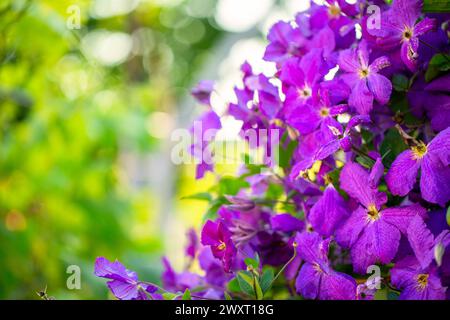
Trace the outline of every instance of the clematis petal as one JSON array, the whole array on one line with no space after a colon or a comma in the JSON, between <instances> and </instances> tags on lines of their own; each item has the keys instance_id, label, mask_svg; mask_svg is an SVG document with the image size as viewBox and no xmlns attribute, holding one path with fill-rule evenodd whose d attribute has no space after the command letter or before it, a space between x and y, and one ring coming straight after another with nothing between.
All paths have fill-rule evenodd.
<instances>
[{"instance_id":1,"label":"clematis petal","mask_svg":"<svg viewBox=\"0 0 450 320\"><path fill-rule=\"evenodd\" d=\"M360 165L353 162L348 162L344 167L341 173L340 178L341 184L341 188L345 191L352 197L356 199L363 205L366 207L373 205L379 205L379 192L375 189L370 187L369 173L362 167Z\"/></svg>"},{"instance_id":2,"label":"clematis petal","mask_svg":"<svg viewBox=\"0 0 450 320\"><path fill-rule=\"evenodd\" d=\"M350 216L343 225L338 228L336 232L336 240L339 245L345 248L349 248L353 246L368 223L366 210L362 207L358 207Z\"/></svg>"},{"instance_id":3,"label":"clematis petal","mask_svg":"<svg viewBox=\"0 0 450 320\"><path fill-rule=\"evenodd\" d=\"M410 71L415 71L417 67L418 49L418 39L416 38L412 38L408 41L403 42L403 43L401 47L401 58L403 62L407 67Z\"/></svg>"},{"instance_id":4,"label":"clematis petal","mask_svg":"<svg viewBox=\"0 0 450 320\"><path fill-rule=\"evenodd\" d=\"M396 254L400 241L401 234L397 228L385 222L381 219L376 220L376 221L369 223L361 234L358 240L351 248L351 254L354 271L361 274L365 274L369 266L379 262L386 264L392 261Z\"/></svg>"},{"instance_id":5,"label":"clematis petal","mask_svg":"<svg viewBox=\"0 0 450 320\"><path fill-rule=\"evenodd\" d=\"M290 214L279 214L272 216L270 220L271 221L271 225L274 230L279 231L286 232L299 231L303 230L304 226L304 222L296 218Z\"/></svg>"},{"instance_id":6,"label":"clematis petal","mask_svg":"<svg viewBox=\"0 0 450 320\"><path fill-rule=\"evenodd\" d=\"M386 222L396 227L405 235L409 226L413 218L417 216L424 218L427 216L426 209L418 204L413 205L383 209L381 213L381 219Z\"/></svg>"},{"instance_id":7,"label":"clematis petal","mask_svg":"<svg viewBox=\"0 0 450 320\"><path fill-rule=\"evenodd\" d=\"M138 287L136 284L132 284L124 282L117 280L112 280L107 283L107 285L111 291L114 295L116 297L121 300L146 300L148 299L145 295L141 295L140 296Z\"/></svg>"},{"instance_id":8,"label":"clematis petal","mask_svg":"<svg viewBox=\"0 0 450 320\"><path fill-rule=\"evenodd\" d=\"M323 195L312 208L308 217L308 219L315 231L322 235L327 237L331 235L339 224L349 216L349 211L344 199L339 194L331 183L325 190Z\"/></svg>"},{"instance_id":9,"label":"clematis petal","mask_svg":"<svg viewBox=\"0 0 450 320\"><path fill-rule=\"evenodd\" d=\"M389 79L388 80L385 76L375 73L369 75L368 80L368 86L374 97L377 101L379 103L382 105L386 104L389 101L392 90L392 85Z\"/></svg>"},{"instance_id":10,"label":"clematis petal","mask_svg":"<svg viewBox=\"0 0 450 320\"><path fill-rule=\"evenodd\" d=\"M424 156L422 164L422 172L420 182L420 188L422 195L423 199L429 202L438 204L444 206L450 199L450 167L447 165L443 165L440 161L436 161L436 157L430 157Z\"/></svg>"},{"instance_id":11,"label":"clematis petal","mask_svg":"<svg viewBox=\"0 0 450 320\"><path fill-rule=\"evenodd\" d=\"M318 233L314 232L303 232L301 233L297 233L295 240L298 244L297 251L299 256L304 260L311 263L315 263L326 262L327 260L328 249L329 241L327 240L324 241Z\"/></svg>"},{"instance_id":12,"label":"clematis petal","mask_svg":"<svg viewBox=\"0 0 450 320\"><path fill-rule=\"evenodd\" d=\"M314 299L318 298L319 294L319 288L321 279L321 275L319 271L315 268L313 264L307 262L301 268L296 279L296 289L297 293L301 294L305 299Z\"/></svg>"},{"instance_id":13,"label":"clematis petal","mask_svg":"<svg viewBox=\"0 0 450 320\"><path fill-rule=\"evenodd\" d=\"M356 300L356 283L354 279L344 273L333 272L329 275L324 275L322 279L320 290L320 300Z\"/></svg>"},{"instance_id":14,"label":"clematis petal","mask_svg":"<svg viewBox=\"0 0 450 320\"><path fill-rule=\"evenodd\" d=\"M339 68L347 72L352 73L357 73L360 67L358 60L357 54L355 49L349 49L341 51L339 56L338 61Z\"/></svg>"},{"instance_id":15,"label":"clematis petal","mask_svg":"<svg viewBox=\"0 0 450 320\"><path fill-rule=\"evenodd\" d=\"M112 262L107 259L103 257L98 257L95 263L94 274L99 277L107 278L108 279L118 280L123 282L128 281L137 281L138 277L136 273L125 268L125 266L117 260Z\"/></svg>"},{"instance_id":16,"label":"clematis petal","mask_svg":"<svg viewBox=\"0 0 450 320\"><path fill-rule=\"evenodd\" d=\"M428 32L432 30L436 27L436 21L437 20L426 17L424 19L415 25L414 30L414 35L417 37Z\"/></svg>"},{"instance_id":17,"label":"clematis petal","mask_svg":"<svg viewBox=\"0 0 450 320\"><path fill-rule=\"evenodd\" d=\"M420 264L423 269L427 268L433 260L434 254L433 247L434 249L434 237L430 231L421 217L417 215L411 221L407 230L407 234L410 245L414 252L416 257Z\"/></svg>"},{"instance_id":18,"label":"clematis petal","mask_svg":"<svg viewBox=\"0 0 450 320\"><path fill-rule=\"evenodd\" d=\"M201 235L201 243L204 245L217 245L219 244L218 233L218 224L210 220L208 220L205 224L202 230Z\"/></svg>"},{"instance_id":19,"label":"clematis petal","mask_svg":"<svg viewBox=\"0 0 450 320\"><path fill-rule=\"evenodd\" d=\"M370 172L369 179L370 186L373 188L377 188L380 180L384 173L384 168L381 157L377 157L376 161Z\"/></svg>"},{"instance_id":20,"label":"clematis petal","mask_svg":"<svg viewBox=\"0 0 450 320\"><path fill-rule=\"evenodd\" d=\"M369 114L373 107L373 103L374 95L369 89L365 80L359 80L353 88L349 98L349 105L357 110L358 113L364 115Z\"/></svg>"},{"instance_id":21,"label":"clematis petal","mask_svg":"<svg viewBox=\"0 0 450 320\"><path fill-rule=\"evenodd\" d=\"M392 164L385 178L387 185L389 189L394 195L405 196L413 187L416 181L417 175L420 165L420 163L415 159L413 154L411 150L406 150L399 154L395 160Z\"/></svg>"}]
</instances>

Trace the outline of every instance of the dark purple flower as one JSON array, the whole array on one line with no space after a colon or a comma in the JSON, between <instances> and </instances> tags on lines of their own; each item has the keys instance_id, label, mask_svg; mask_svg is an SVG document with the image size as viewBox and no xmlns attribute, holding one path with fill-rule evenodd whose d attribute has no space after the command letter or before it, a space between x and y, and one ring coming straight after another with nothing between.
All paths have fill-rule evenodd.
<instances>
[{"instance_id":1,"label":"dark purple flower","mask_svg":"<svg viewBox=\"0 0 450 320\"><path fill-rule=\"evenodd\" d=\"M201 243L206 246L210 246L212 252L214 257L222 261L223 267L226 272L230 272L231 267L233 259L236 255L236 249L231 239L231 234L227 227L221 221L215 222L208 220L205 224L202 230L201 237Z\"/></svg>"},{"instance_id":2,"label":"dark purple flower","mask_svg":"<svg viewBox=\"0 0 450 320\"><path fill-rule=\"evenodd\" d=\"M417 66L419 43L419 37L429 31L435 28L436 24L433 19L426 18L417 23L417 21L420 16L422 4L422 0L394 0L392 7L381 15L381 24L380 28L369 29L369 33L378 37L377 41L377 45L387 50L392 50L400 47L401 57L402 61L411 71L415 71Z\"/></svg>"},{"instance_id":3,"label":"dark purple flower","mask_svg":"<svg viewBox=\"0 0 450 320\"><path fill-rule=\"evenodd\" d=\"M125 268L125 266L118 261L112 262L103 257L97 257L95 264L95 269L94 274L99 277L111 279L107 284L112 293L120 300L148 300L150 296L158 290L158 288L151 284L139 281L136 273Z\"/></svg>"},{"instance_id":4,"label":"dark purple flower","mask_svg":"<svg viewBox=\"0 0 450 320\"><path fill-rule=\"evenodd\" d=\"M295 240L298 246L297 251L299 255L305 262L298 274L296 281L296 289L304 298L309 299L334 300L354 300L356 297L356 283L353 278L345 274L334 271L329 264L328 257L328 249L330 240L323 240L320 235L314 232L312 233L305 232L297 234Z\"/></svg>"},{"instance_id":5,"label":"dark purple flower","mask_svg":"<svg viewBox=\"0 0 450 320\"><path fill-rule=\"evenodd\" d=\"M444 206L450 199L450 127L439 133L428 145L422 142L399 154L386 175L386 180L389 190L395 195L405 196L411 191L416 181L419 169L421 169L420 186L422 196L426 201Z\"/></svg>"},{"instance_id":6,"label":"dark purple flower","mask_svg":"<svg viewBox=\"0 0 450 320\"><path fill-rule=\"evenodd\" d=\"M369 173L361 166L352 162L348 162L344 167L340 176L341 188L345 191L353 198L358 201L359 205L342 227L337 232L336 240L342 246L351 249L351 254L354 271L362 274L366 273L367 267L378 262L385 264L391 262L395 256L400 242L401 233L405 234L408 226L412 218L417 215L425 216L426 210L419 205L414 205L382 209L387 200L386 194L379 192L375 186L371 186Z\"/></svg>"},{"instance_id":7,"label":"dark purple flower","mask_svg":"<svg viewBox=\"0 0 450 320\"><path fill-rule=\"evenodd\" d=\"M389 101L392 89L392 85L389 79L378 72L390 65L389 59L385 56L379 57L369 64L369 52L366 42L362 41L357 49L355 48L341 51L338 62L340 69L346 72L340 76L352 89L348 102L350 106L355 108L359 114L368 114L372 110L374 100L383 105Z\"/></svg>"}]
</instances>

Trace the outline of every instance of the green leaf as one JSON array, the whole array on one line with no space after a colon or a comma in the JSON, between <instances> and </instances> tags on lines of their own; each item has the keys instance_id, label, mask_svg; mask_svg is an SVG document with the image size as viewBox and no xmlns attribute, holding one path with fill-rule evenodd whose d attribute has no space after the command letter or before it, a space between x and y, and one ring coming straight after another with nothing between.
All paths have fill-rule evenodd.
<instances>
[{"instance_id":1,"label":"green leaf","mask_svg":"<svg viewBox=\"0 0 450 320\"><path fill-rule=\"evenodd\" d=\"M176 299L179 295L180 294L169 293L171 292L166 292L162 294L162 295L165 301L166 300L172 300Z\"/></svg>"},{"instance_id":2,"label":"green leaf","mask_svg":"<svg viewBox=\"0 0 450 320\"><path fill-rule=\"evenodd\" d=\"M425 79L428 83L434 79L443 73L444 73L450 70L450 55L440 53L435 55L434 55L432 59L430 60L428 68L425 75Z\"/></svg>"},{"instance_id":3,"label":"green leaf","mask_svg":"<svg viewBox=\"0 0 450 320\"><path fill-rule=\"evenodd\" d=\"M264 296L262 289L258 281L254 278L254 282L253 280L254 285L254 289L255 295L257 300L262 300Z\"/></svg>"},{"instance_id":4,"label":"green leaf","mask_svg":"<svg viewBox=\"0 0 450 320\"><path fill-rule=\"evenodd\" d=\"M446 220L448 225L450 226L450 205L447 209Z\"/></svg>"},{"instance_id":5,"label":"green leaf","mask_svg":"<svg viewBox=\"0 0 450 320\"><path fill-rule=\"evenodd\" d=\"M263 273L261 277L259 282L263 293L265 293L270 289L272 282L274 278L274 272L272 268L267 268Z\"/></svg>"},{"instance_id":6,"label":"green leaf","mask_svg":"<svg viewBox=\"0 0 450 320\"><path fill-rule=\"evenodd\" d=\"M255 296L254 289L254 280L253 276L250 272L244 271L239 271L236 277L240 288L244 293L253 297Z\"/></svg>"},{"instance_id":7,"label":"green leaf","mask_svg":"<svg viewBox=\"0 0 450 320\"><path fill-rule=\"evenodd\" d=\"M259 267L259 261L256 259L249 258L245 258L245 260L244 261L247 266L252 266L256 271Z\"/></svg>"},{"instance_id":8,"label":"green leaf","mask_svg":"<svg viewBox=\"0 0 450 320\"><path fill-rule=\"evenodd\" d=\"M191 294L189 289L186 289L182 297L182 300L191 300Z\"/></svg>"},{"instance_id":9,"label":"green leaf","mask_svg":"<svg viewBox=\"0 0 450 320\"><path fill-rule=\"evenodd\" d=\"M409 88L409 79L405 76L402 74L395 74L393 77L392 81L394 89L397 91L401 91L403 92L408 90Z\"/></svg>"},{"instance_id":10,"label":"green leaf","mask_svg":"<svg viewBox=\"0 0 450 320\"><path fill-rule=\"evenodd\" d=\"M233 300L231 296L225 291L224 294L226 300Z\"/></svg>"},{"instance_id":11,"label":"green leaf","mask_svg":"<svg viewBox=\"0 0 450 320\"><path fill-rule=\"evenodd\" d=\"M426 13L431 12L437 12L439 13L450 12L450 1L448 0L424 0L423 3L422 12Z\"/></svg>"},{"instance_id":12,"label":"green leaf","mask_svg":"<svg viewBox=\"0 0 450 320\"><path fill-rule=\"evenodd\" d=\"M382 160L385 167L389 168L392 163L398 155L402 152L407 149L407 146L398 132L395 128L390 128L387 132L383 141L380 147L380 151L382 155L385 155Z\"/></svg>"},{"instance_id":13,"label":"green leaf","mask_svg":"<svg viewBox=\"0 0 450 320\"><path fill-rule=\"evenodd\" d=\"M196 200L209 201L209 203L212 199L212 197L210 193L204 192L200 192L202 193L199 193L187 196L181 198L181 200Z\"/></svg>"},{"instance_id":14,"label":"green leaf","mask_svg":"<svg viewBox=\"0 0 450 320\"><path fill-rule=\"evenodd\" d=\"M233 292L240 292L240 288L239 283L237 278L233 278L233 279L229 281L227 285L228 291Z\"/></svg>"}]
</instances>

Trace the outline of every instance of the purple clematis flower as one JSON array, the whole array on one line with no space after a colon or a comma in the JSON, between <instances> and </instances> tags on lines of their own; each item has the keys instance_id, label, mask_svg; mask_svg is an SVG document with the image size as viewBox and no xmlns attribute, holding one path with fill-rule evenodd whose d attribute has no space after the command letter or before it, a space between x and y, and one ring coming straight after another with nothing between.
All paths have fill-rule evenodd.
<instances>
[{"instance_id":1,"label":"purple clematis flower","mask_svg":"<svg viewBox=\"0 0 450 320\"><path fill-rule=\"evenodd\" d=\"M341 197L332 184L329 184L325 190L323 195L312 208L308 216L308 219L315 231L322 235L327 237L332 235L336 228L348 217L350 213L345 200Z\"/></svg>"},{"instance_id":2,"label":"purple clematis flower","mask_svg":"<svg viewBox=\"0 0 450 320\"><path fill-rule=\"evenodd\" d=\"M231 239L231 233L225 225L221 221L215 222L208 220L205 224L202 230L201 237L201 242L203 245L210 246L212 252L214 257L222 261L223 267L226 272L230 272L231 267L233 259L236 255L236 249Z\"/></svg>"},{"instance_id":3,"label":"purple clematis flower","mask_svg":"<svg viewBox=\"0 0 450 320\"><path fill-rule=\"evenodd\" d=\"M188 230L187 235L188 241L187 245L185 249L185 254L192 259L195 259L197 251L198 251L199 243L197 234L195 230L195 229L192 228Z\"/></svg>"},{"instance_id":4,"label":"purple clematis flower","mask_svg":"<svg viewBox=\"0 0 450 320\"><path fill-rule=\"evenodd\" d=\"M306 40L299 28L294 28L289 22L279 21L270 30L268 36L269 44L266 49L264 56L264 60L281 63L294 56L300 57L304 52L303 48L305 44Z\"/></svg>"},{"instance_id":5,"label":"purple clematis flower","mask_svg":"<svg viewBox=\"0 0 450 320\"><path fill-rule=\"evenodd\" d=\"M399 298L402 300L445 300L446 296L445 293L446 289L442 285L436 267L431 267L426 270L423 269L414 257L410 256L395 264L391 271L391 283L397 288L401 289L402 291Z\"/></svg>"},{"instance_id":6,"label":"purple clematis flower","mask_svg":"<svg viewBox=\"0 0 450 320\"><path fill-rule=\"evenodd\" d=\"M301 105L292 112L289 119L289 124L299 131L302 134L307 134L317 129L323 122L347 111L348 107L346 104L332 105L328 92L325 90L319 90L319 95L310 100L310 102L303 105Z\"/></svg>"},{"instance_id":7,"label":"purple clematis flower","mask_svg":"<svg viewBox=\"0 0 450 320\"><path fill-rule=\"evenodd\" d=\"M214 89L214 82L207 80L202 80L191 90L191 94L201 103L209 106L210 104L210 100L211 94Z\"/></svg>"},{"instance_id":8,"label":"purple clematis flower","mask_svg":"<svg viewBox=\"0 0 450 320\"><path fill-rule=\"evenodd\" d=\"M340 53L338 64L341 69L346 72L340 76L352 90L348 101L350 106L356 109L357 112L362 115L369 114L373 107L374 100L383 105L389 101L392 90L392 85L389 79L378 72L390 65L389 59L385 56L379 57L369 64L369 52L366 41L362 41L357 49L355 48L345 50Z\"/></svg>"},{"instance_id":9,"label":"purple clematis flower","mask_svg":"<svg viewBox=\"0 0 450 320\"><path fill-rule=\"evenodd\" d=\"M411 220L417 215L425 216L426 210L419 205L414 205L399 207L381 209L383 205L388 201L385 193L379 192L373 182L371 183L371 175L364 168L357 164L349 161L344 167L340 175L341 188L349 194L349 196L358 201L359 206L337 232L336 237L337 243L346 248L350 248L353 266L355 271L362 274L366 273L367 267L378 262L385 264L391 262L395 256L400 243L401 233L406 234L407 228Z\"/></svg>"},{"instance_id":10,"label":"purple clematis flower","mask_svg":"<svg viewBox=\"0 0 450 320\"><path fill-rule=\"evenodd\" d=\"M330 266L327 255L329 247L330 239L323 240L319 234L314 232L310 233L304 232L297 234L295 240L298 246L297 249L299 255L305 262L298 274L296 281L296 289L305 299L336 300L351 300L355 299L356 283L353 278L345 274L334 271Z\"/></svg>"},{"instance_id":11,"label":"purple clematis flower","mask_svg":"<svg viewBox=\"0 0 450 320\"><path fill-rule=\"evenodd\" d=\"M397 263L391 271L391 280L394 286L403 290L399 298L403 300L436 300L445 299L446 288L444 288L438 273L439 266L443 270L443 274L448 266L448 261L443 260L444 254L450 245L450 230L444 229L435 237L420 216L416 216L411 221L407 229L407 237L415 257L409 256Z\"/></svg>"},{"instance_id":12,"label":"purple clematis flower","mask_svg":"<svg viewBox=\"0 0 450 320\"><path fill-rule=\"evenodd\" d=\"M392 7L381 15L381 24L380 28L374 28L368 31L370 34L378 37L376 42L378 46L387 50L392 50L401 47L400 52L402 61L410 71L415 71L417 67L419 43L419 37L436 27L435 19L425 18L419 22L416 22L420 16L422 4L422 0L394 0Z\"/></svg>"},{"instance_id":13,"label":"purple clematis flower","mask_svg":"<svg viewBox=\"0 0 450 320\"><path fill-rule=\"evenodd\" d=\"M439 133L428 145L421 142L400 154L393 163L386 176L387 185L390 191L395 195L405 196L413 187L416 181L418 171L421 169L420 186L422 196L426 201L444 206L450 199L450 127Z\"/></svg>"},{"instance_id":14,"label":"purple clematis flower","mask_svg":"<svg viewBox=\"0 0 450 320\"><path fill-rule=\"evenodd\" d=\"M298 219L290 214L278 214L271 217L271 223L272 229L276 231L287 232L299 231L303 230L305 225L303 221Z\"/></svg>"},{"instance_id":15,"label":"purple clematis flower","mask_svg":"<svg viewBox=\"0 0 450 320\"><path fill-rule=\"evenodd\" d=\"M283 109L286 114L287 121L289 124L291 115L298 107L303 105L309 101L316 93L318 88L317 86L319 81L326 73L328 71L322 56L322 51L318 49L314 49L300 59L294 58L290 59L284 63L281 71L280 78L283 83L283 89L286 96Z\"/></svg>"},{"instance_id":16,"label":"purple clematis flower","mask_svg":"<svg viewBox=\"0 0 450 320\"><path fill-rule=\"evenodd\" d=\"M139 281L136 273L125 268L125 266L118 261L112 262L103 257L97 257L95 264L95 269L94 274L99 277L110 279L112 279L106 283L114 296L121 300L148 300L150 295L156 292L158 288L152 284Z\"/></svg>"},{"instance_id":17,"label":"purple clematis flower","mask_svg":"<svg viewBox=\"0 0 450 320\"><path fill-rule=\"evenodd\" d=\"M211 108L209 110L203 113L195 122L190 130L194 140L194 143L189 148L190 153L196 158L197 162L196 175L196 179L201 179L207 171L212 171L213 169L211 152L208 150L209 143L214 137L217 132L221 127L221 122L219 117Z\"/></svg>"}]
</instances>

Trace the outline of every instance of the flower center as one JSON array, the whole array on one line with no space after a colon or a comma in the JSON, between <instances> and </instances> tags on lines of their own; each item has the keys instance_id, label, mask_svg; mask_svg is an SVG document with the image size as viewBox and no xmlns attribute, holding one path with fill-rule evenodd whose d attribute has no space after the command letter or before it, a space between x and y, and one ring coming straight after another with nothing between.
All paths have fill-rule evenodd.
<instances>
[{"instance_id":1,"label":"flower center","mask_svg":"<svg viewBox=\"0 0 450 320\"><path fill-rule=\"evenodd\" d=\"M359 75L361 79L368 77L369 73L369 70L365 68L366 69L360 69L359 71Z\"/></svg>"},{"instance_id":2,"label":"flower center","mask_svg":"<svg viewBox=\"0 0 450 320\"><path fill-rule=\"evenodd\" d=\"M374 205L370 205L367 209L367 214L370 221L374 221L378 220L380 216L379 212L375 206Z\"/></svg>"},{"instance_id":3,"label":"flower center","mask_svg":"<svg viewBox=\"0 0 450 320\"><path fill-rule=\"evenodd\" d=\"M299 96L303 98L304 99L306 99L310 97L312 93L310 88L309 87L305 87L303 88L298 90Z\"/></svg>"},{"instance_id":4,"label":"flower center","mask_svg":"<svg viewBox=\"0 0 450 320\"><path fill-rule=\"evenodd\" d=\"M424 290L426 287L428 283L429 274L419 274L416 279L417 281L417 286L420 290Z\"/></svg>"},{"instance_id":5,"label":"flower center","mask_svg":"<svg viewBox=\"0 0 450 320\"><path fill-rule=\"evenodd\" d=\"M329 5L328 12L331 17L336 17L340 16L341 12L341 8L340 10L339 6L335 5L331 5L330 7Z\"/></svg>"},{"instance_id":6,"label":"flower center","mask_svg":"<svg viewBox=\"0 0 450 320\"><path fill-rule=\"evenodd\" d=\"M329 116L330 113L328 108L326 107L322 107L320 110L320 115L321 117L325 117Z\"/></svg>"},{"instance_id":7,"label":"flower center","mask_svg":"<svg viewBox=\"0 0 450 320\"><path fill-rule=\"evenodd\" d=\"M403 33L403 39L409 41L413 36L413 32L410 28L406 27Z\"/></svg>"},{"instance_id":8,"label":"flower center","mask_svg":"<svg viewBox=\"0 0 450 320\"><path fill-rule=\"evenodd\" d=\"M422 142L421 141L418 145L411 147L411 148L413 155L414 159L420 159L424 157L427 152L427 146Z\"/></svg>"},{"instance_id":9,"label":"flower center","mask_svg":"<svg viewBox=\"0 0 450 320\"><path fill-rule=\"evenodd\" d=\"M221 249L221 251L226 249L226 244L222 241L220 241L220 243L217 247L220 251Z\"/></svg>"}]
</instances>

